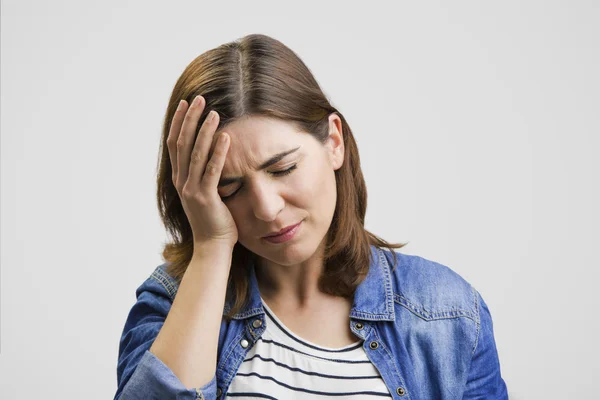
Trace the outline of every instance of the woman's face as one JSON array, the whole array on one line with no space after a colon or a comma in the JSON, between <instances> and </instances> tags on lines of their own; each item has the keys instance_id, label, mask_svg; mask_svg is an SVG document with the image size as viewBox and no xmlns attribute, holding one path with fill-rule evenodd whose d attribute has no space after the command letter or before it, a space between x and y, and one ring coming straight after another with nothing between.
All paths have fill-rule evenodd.
<instances>
[{"instance_id":1,"label":"woman's face","mask_svg":"<svg viewBox=\"0 0 600 400\"><path fill-rule=\"evenodd\" d=\"M342 166L344 154L341 120L335 113L329 116L329 136L325 144L321 144L312 135L297 130L295 126L287 122L260 116L253 116L237 120L221 130L229 134L231 139L218 190L219 194L231 213L238 229L238 241L246 248L261 257L281 265L294 265L306 260L316 252L330 227L337 199L335 171ZM301 222L293 238L283 243L272 243L264 239L266 235ZM288 153L262 170L259 166L280 153ZM240 178L239 182L227 183L228 178Z\"/></svg>"}]
</instances>

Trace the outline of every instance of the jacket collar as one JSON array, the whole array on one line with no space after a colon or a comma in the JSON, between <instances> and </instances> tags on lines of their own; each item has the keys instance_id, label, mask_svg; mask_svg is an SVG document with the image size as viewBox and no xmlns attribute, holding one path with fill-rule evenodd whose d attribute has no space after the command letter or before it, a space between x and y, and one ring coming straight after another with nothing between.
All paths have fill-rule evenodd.
<instances>
[{"instance_id":1,"label":"jacket collar","mask_svg":"<svg viewBox=\"0 0 600 400\"><path fill-rule=\"evenodd\" d=\"M371 252L371 258L369 270L367 276L359 285L356 290L350 314L351 318L366 320L381 321L393 321L395 316L394 312L393 293L390 271L388 262L382 249L370 244ZM257 280L253 263L251 261L249 275L249 301L244 308L234 315L233 319L244 319L265 313L260 296ZM225 304L223 315L227 314L232 305L229 299Z\"/></svg>"}]
</instances>

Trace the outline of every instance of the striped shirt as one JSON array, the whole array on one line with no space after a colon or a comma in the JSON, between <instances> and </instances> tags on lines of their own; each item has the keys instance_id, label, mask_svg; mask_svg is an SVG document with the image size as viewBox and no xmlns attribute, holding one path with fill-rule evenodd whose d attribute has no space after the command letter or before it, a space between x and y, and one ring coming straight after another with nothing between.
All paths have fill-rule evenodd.
<instances>
[{"instance_id":1,"label":"striped shirt","mask_svg":"<svg viewBox=\"0 0 600 400\"><path fill-rule=\"evenodd\" d=\"M244 399L322 399L329 397L340 399L388 399L392 398L378 371L368 358L362 346L363 339L342 348L335 349L319 346L303 339L291 332L276 316L261 298L266 314L264 333L246 355L226 394L228 397Z\"/></svg>"}]
</instances>

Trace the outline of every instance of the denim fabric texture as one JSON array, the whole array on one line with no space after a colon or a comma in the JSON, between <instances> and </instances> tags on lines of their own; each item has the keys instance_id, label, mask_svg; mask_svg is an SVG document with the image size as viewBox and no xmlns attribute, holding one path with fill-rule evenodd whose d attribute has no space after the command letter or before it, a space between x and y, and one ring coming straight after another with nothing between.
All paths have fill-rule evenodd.
<instances>
[{"instance_id":1,"label":"denim fabric texture","mask_svg":"<svg viewBox=\"0 0 600 400\"><path fill-rule=\"evenodd\" d=\"M372 254L369 272L365 280L357 288L349 318L350 328L357 338L364 339L363 348L381 375L393 398L403 400L508 399L507 388L501 374L490 311L480 294L458 274L444 265L416 256L397 252L397 265L393 271L393 255L391 251L371 246ZM210 382L199 388L186 388L168 367L149 351L165 320L178 290L178 285L165 271L166 264L162 264L136 289L137 300L130 310L120 339L117 368L117 390L114 399L126 400L143 399L222 399L226 397L227 390L246 354L264 331L266 322L253 265L250 265L250 302L228 322L222 319L219 336L216 373ZM226 302L223 315L232 307ZM253 324L256 319L262 322L257 329Z\"/></svg>"}]
</instances>

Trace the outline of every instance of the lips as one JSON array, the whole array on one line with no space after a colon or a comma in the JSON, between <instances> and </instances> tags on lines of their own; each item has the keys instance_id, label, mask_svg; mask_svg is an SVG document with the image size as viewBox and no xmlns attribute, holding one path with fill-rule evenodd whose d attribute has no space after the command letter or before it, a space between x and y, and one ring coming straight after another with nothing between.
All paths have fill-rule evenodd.
<instances>
[{"instance_id":1,"label":"lips","mask_svg":"<svg viewBox=\"0 0 600 400\"><path fill-rule=\"evenodd\" d=\"M300 222L294 225L289 226L276 233L265 236L264 236L265 238L270 237L278 236L283 234L291 230L300 224L301 220Z\"/></svg>"}]
</instances>

